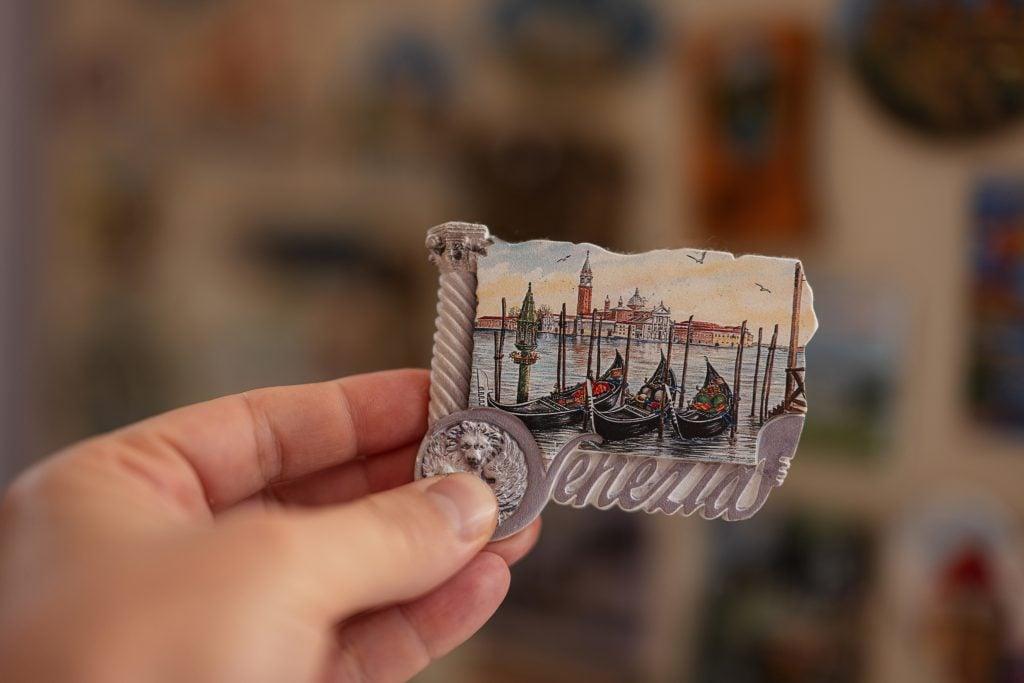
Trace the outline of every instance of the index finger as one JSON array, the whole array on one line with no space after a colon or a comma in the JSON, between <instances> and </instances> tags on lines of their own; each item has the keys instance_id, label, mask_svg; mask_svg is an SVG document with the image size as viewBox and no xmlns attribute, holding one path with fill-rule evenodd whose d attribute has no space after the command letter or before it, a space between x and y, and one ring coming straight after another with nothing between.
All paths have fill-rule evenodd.
<instances>
[{"instance_id":1,"label":"index finger","mask_svg":"<svg viewBox=\"0 0 1024 683\"><path fill-rule=\"evenodd\" d=\"M390 451L420 439L426 428L429 374L425 371L408 369L359 375L323 383L260 389L182 408L139 423L119 432L119 438L166 445L192 469L210 509L218 510L253 495L270 484L292 479L356 458ZM181 468L169 467L155 476L181 476ZM146 474L153 477L152 467Z\"/></svg>"}]
</instances>

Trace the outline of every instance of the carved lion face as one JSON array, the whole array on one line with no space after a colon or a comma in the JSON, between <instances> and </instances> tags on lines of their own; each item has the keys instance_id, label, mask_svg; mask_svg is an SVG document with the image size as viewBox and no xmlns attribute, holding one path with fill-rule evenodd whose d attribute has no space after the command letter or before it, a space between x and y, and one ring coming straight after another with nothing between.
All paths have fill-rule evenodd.
<instances>
[{"instance_id":1,"label":"carved lion face","mask_svg":"<svg viewBox=\"0 0 1024 683\"><path fill-rule=\"evenodd\" d=\"M462 425L463 429L458 441L458 449L465 462L475 471L479 472L488 461L492 459L496 452L490 433L486 426L478 423L467 422Z\"/></svg>"}]
</instances>

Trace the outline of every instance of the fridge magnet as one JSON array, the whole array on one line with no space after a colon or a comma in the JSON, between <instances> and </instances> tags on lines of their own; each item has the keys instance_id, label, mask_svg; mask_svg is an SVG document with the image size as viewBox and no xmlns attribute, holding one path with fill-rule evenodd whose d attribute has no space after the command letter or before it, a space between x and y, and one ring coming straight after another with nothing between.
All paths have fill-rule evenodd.
<instances>
[{"instance_id":1,"label":"fridge magnet","mask_svg":"<svg viewBox=\"0 0 1024 683\"><path fill-rule=\"evenodd\" d=\"M728 33L712 32L695 41L686 68L687 83L691 83L697 123L693 136L688 135L687 154L691 160L688 193L693 195L695 216L707 235L726 239L728 244L762 244L801 240L811 232L814 223L812 149L814 41L810 32L799 24L785 24Z\"/></svg>"},{"instance_id":2,"label":"fridge magnet","mask_svg":"<svg viewBox=\"0 0 1024 683\"><path fill-rule=\"evenodd\" d=\"M891 0L848 0L841 18L841 33L854 71L868 93L885 112L914 131L941 140L969 140L986 136L1019 122L1024 111L1024 9L1019 3L988 0L941 2L902 2Z\"/></svg>"},{"instance_id":3,"label":"fridge magnet","mask_svg":"<svg viewBox=\"0 0 1024 683\"><path fill-rule=\"evenodd\" d=\"M417 478L462 471L475 472L491 485L501 505L496 539L516 532L534 519L549 500L566 505L637 510L738 520L750 517L762 507L771 491L783 482L800 437L806 412L804 349L817 327L811 292L798 260L681 249L619 255L594 245L542 240L514 243L492 240L486 226L449 222L428 231L427 248L440 270L438 313L431 370L430 425L415 462Z\"/></svg>"},{"instance_id":4,"label":"fridge magnet","mask_svg":"<svg viewBox=\"0 0 1024 683\"><path fill-rule=\"evenodd\" d=\"M1019 528L1010 512L995 500L975 494L940 493L912 509L894 529L887 542L899 551L890 552L888 591L884 598L893 608L894 636L904 640L899 645L910 656L923 680L1019 681L1024 670L1024 606L1019 598L1024 581Z\"/></svg>"},{"instance_id":5,"label":"fridge magnet","mask_svg":"<svg viewBox=\"0 0 1024 683\"><path fill-rule=\"evenodd\" d=\"M697 680L708 683L729 683L737 681L829 681L833 683L853 683L866 679L863 662L872 637L869 618L878 542L875 530L864 521L814 508L801 507L778 514L767 513L744 525L715 524L708 535L708 565L700 591L706 606L696 628L701 635L700 653L694 662L679 662L673 680Z\"/></svg>"},{"instance_id":6,"label":"fridge magnet","mask_svg":"<svg viewBox=\"0 0 1024 683\"><path fill-rule=\"evenodd\" d=\"M606 79L650 60L659 44L658 25L663 18L642 0L496 0L493 4L490 23L495 44L501 55L535 79L576 81Z\"/></svg>"},{"instance_id":7,"label":"fridge magnet","mask_svg":"<svg viewBox=\"0 0 1024 683\"><path fill-rule=\"evenodd\" d=\"M872 462L890 453L900 422L900 391L903 369L908 367L908 321L913 319L905 297L884 278L862 271L843 275L835 271L815 272L815 298L820 318L820 328L808 353L808 365L829 368L829 383L815 386L814 419L807 424L802 439L804 447L824 456L866 463Z\"/></svg>"},{"instance_id":8,"label":"fridge magnet","mask_svg":"<svg viewBox=\"0 0 1024 683\"><path fill-rule=\"evenodd\" d=\"M989 176L976 184L972 203L973 239L972 279L970 295L971 310L968 408L975 419L988 426L1019 434L1024 428L1024 298L1024 176Z\"/></svg>"}]
</instances>

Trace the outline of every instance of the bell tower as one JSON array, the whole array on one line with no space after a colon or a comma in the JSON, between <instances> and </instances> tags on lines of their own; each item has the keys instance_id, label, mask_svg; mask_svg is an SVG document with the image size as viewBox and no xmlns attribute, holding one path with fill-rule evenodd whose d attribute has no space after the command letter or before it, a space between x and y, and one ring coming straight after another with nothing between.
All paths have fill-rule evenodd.
<instances>
[{"instance_id":1,"label":"bell tower","mask_svg":"<svg viewBox=\"0 0 1024 683\"><path fill-rule=\"evenodd\" d=\"M580 272L577 303L577 318L589 316L591 311L592 291L592 283L593 277L589 259L589 249L584 263Z\"/></svg>"}]
</instances>

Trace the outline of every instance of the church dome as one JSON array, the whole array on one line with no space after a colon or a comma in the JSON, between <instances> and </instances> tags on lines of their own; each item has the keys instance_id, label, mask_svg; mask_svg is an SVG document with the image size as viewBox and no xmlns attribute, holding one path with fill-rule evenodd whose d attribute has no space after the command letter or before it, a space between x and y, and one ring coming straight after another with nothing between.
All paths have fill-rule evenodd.
<instances>
[{"instance_id":1,"label":"church dome","mask_svg":"<svg viewBox=\"0 0 1024 683\"><path fill-rule=\"evenodd\" d=\"M628 307L634 309L639 309L645 307L646 303L646 299L640 295L638 287L635 292L630 298L628 302Z\"/></svg>"}]
</instances>

